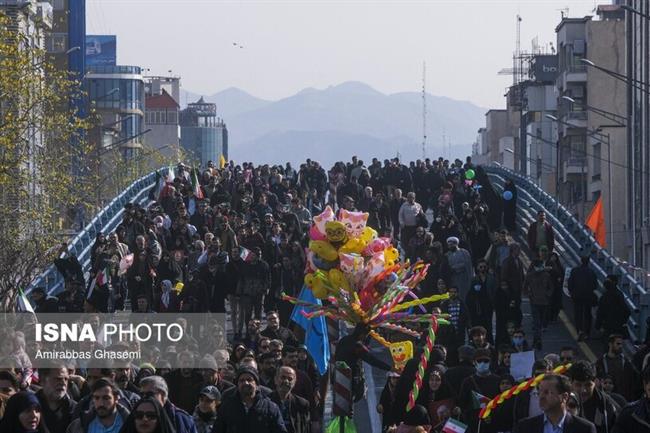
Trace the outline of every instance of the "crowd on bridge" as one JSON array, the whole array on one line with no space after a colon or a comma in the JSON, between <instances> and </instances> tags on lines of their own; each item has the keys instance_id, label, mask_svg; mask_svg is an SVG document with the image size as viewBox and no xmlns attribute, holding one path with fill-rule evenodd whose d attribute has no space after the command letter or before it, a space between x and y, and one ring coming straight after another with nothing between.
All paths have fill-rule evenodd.
<instances>
[{"instance_id":1,"label":"crowd on bridge","mask_svg":"<svg viewBox=\"0 0 650 433\"><path fill-rule=\"evenodd\" d=\"M299 296L308 262L309 233L314 217L327 210L367 213L367 225L392 242L403 260L428 264L428 272L416 291L420 298L448 293L450 298L427 306L428 311L448 318L449 325L440 328L414 409L405 411L424 340L414 338L415 356L401 370L381 361L362 334L351 334L352 344L342 344L333 359L352 359L353 391L357 401L367 393L363 379L363 361L389 370L377 408L385 432L441 432L452 419L466 424L470 432L478 432L481 404L517 384L510 370L511 355L533 351L535 359L529 376L548 373L538 388L531 388L504 402L480 426L480 432L565 432L631 433L650 431L650 370L645 359L650 343L632 360L622 353L629 313L614 275L604 280L605 294L597 298L598 282L587 255L568 275L555 244L553 228L541 210L531 227L520 227L516 217L517 187L509 179L499 194L483 168L467 161L419 160L406 165L398 159L365 162L355 157L349 162L337 162L329 171L311 159L300 165L209 164L201 172L181 164L161 173L146 208L128 204L122 222L113 233L98 235L93 246L89 278L85 278L80 263L62 247L55 264L65 280L65 290L55 296L38 287L30 294L36 312L109 313L126 310L138 313L227 313L228 327L216 337L225 340L218 349L191 338L175 346L151 349L142 363L116 362L113 368L86 368L81 364L32 369L23 332L0 329L0 359L11 359L17 368L0 371L0 432L82 433L222 433L275 432L306 433L322 431L328 378L320 375L306 345L304 332L291 321L293 305L280 295ZM594 363L581 359L577 347L567 346L556 353L544 353L544 332L557 319L564 304L563 291L571 296L580 341L590 339L594 330L603 336L606 352ZM529 300L533 333L526 334L522 298ZM199 369L170 367L183 359L198 360ZM572 363L565 376L549 373L558 365ZM590 321L596 306L596 321Z\"/></svg>"}]
</instances>

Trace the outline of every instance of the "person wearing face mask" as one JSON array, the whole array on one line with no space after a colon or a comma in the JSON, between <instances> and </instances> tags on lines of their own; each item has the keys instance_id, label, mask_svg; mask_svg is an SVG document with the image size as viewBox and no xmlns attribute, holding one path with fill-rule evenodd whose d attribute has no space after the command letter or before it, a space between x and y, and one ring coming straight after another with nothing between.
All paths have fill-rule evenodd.
<instances>
[{"instance_id":1,"label":"person wearing face mask","mask_svg":"<svg viewBox=\"0 0 650 433\"><path fill-rule=\"evenodd\" d=\"M491 354L488 350L482 349L477 349L473 357L475 369L475 373L465 379L461 386L459 401L459 406L462 410L464 421L470 427L470 431L477 431L479 410L481 409L475 408L473 394L477 393L489 398L492 398L498 394L499 390L500 378L491 372L490 368L491 360ZM483 424L481 432L492 431L489 425Z\"/></svg>"},{"instance_id":2,"label":"person wearing face mask","mask_svg":"<svg viewBox=\"0 0 650 433\"><path fill-rule=\"evenodd\" d=\"M468 310L471 326L483 326L487 332L487 340L491 343L493 342L492 331L493 301L496 288L496 281L493 275L488 273L488 266L486 261L482 259L478 261L476 277L472 280L470 290L467 294L465 300Z\"/></svg>"},{"instance_id":3,"label":"person wearing face mask","mask_svg":"<svg viewBox=\"0 0 650 433\"><path fill-rule=\"evenodd\" d=\"M520 328L516 328L514 331L511 339L512 345L516 352L524 352L530 350L529 345L526 339L524 330Z\"/></svg>"},{"instance_id":4,"label":"person wearing face mask","mask_svg":"<svg viewBox=\"0 0 650 433\"><path fill-rule=\"evenodd\" d=\"M532 262L525 279L524 288L528 291L533 320L533 347L538 350L542 350L542 344L541 340L542 334L542 330L546 328L548 316L546 310L550 303L554 288L551 276L542 260L538 259Z\"/></svg>"}]
</instances>

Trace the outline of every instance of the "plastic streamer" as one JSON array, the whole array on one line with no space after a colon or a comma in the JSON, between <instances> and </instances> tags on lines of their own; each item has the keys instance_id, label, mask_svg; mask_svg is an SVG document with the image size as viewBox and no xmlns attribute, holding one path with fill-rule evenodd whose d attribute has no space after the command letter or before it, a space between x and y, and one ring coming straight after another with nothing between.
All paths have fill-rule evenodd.
<instances>
[{"instance_id":1,"label":"plastic streamer","mask_svg":"<svg viewBox=\"0 0 650 433\"><path fill-rule=\"evenodd\" d=\"M531 388L537 387L548 373L545 373L529 379L501 393L488 402L484 408L480 411L479 416L480 419L485 419L489 417L493 409L494 409L505 401L518 394ZM552 372L554 374L564 374L571 366L571 364L557 366Z\"/></svg>"},{"instance_id":2,"label":"plastic streamer","mask_svg":"<svg viewBox=\"0 0 650 433\"><path fill-rule=\"evenodd\" d=\"M403 303L391 308L390 311L392 313L404 310L415 306L422 305L430 303L448 299L450 294L446 293L441 295L433 295L429 297Z\"/></svg>"},{"instance_id":3,"label":"plastic streamer","mask_svg":"<svg viewBox=\"0 0 650 433\"><path fill-rule=\"evenodd\" d=\"M412 389L409 394L409 400L407 404L406 411L408 412L414 408L419 395L419 391L423 384L423 380L428 364L431 352L435 343L437 326L437 320L435 316L431 316L431 325L429 328L423 351L421 355Z\"/></svg>"}]
</instances>

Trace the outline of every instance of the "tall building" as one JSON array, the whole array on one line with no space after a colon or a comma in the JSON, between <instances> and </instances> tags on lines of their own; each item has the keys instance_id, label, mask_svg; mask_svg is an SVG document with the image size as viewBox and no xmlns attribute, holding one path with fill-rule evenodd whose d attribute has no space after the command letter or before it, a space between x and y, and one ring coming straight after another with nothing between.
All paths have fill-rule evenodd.
<instances>
[{"instance_id":1,"label":"tall building","mask_svg":"<svg viewBox=\"0 0 650 433\"><path fill-rule=\"evenodd\" d=\"M166 158L176 161L180 159L180 134L179 117L180 107L179 103L180 91L180 77L171 77L151 76L145 78L145 92L146 96L145 109L145 117L146 127L151 130L144 137L144 141L148 148L158 150Z\"/></svg>"},{"instance_id":2,"label":"tall building","mask_svg":"<svg viewBox=\"0 0 650 433\"><path fill-rule=\"evenodd\" d=\"M624 118L627 101L626 85L596 68L586 66L582 59L587 59L599 66L625 75L625 24L621 17L621 9L615 5L598 7L598 21L589 16L581 18L564 18L556 28L558 53L558 77L556 81L558 102L557 123L559 182L558 198L583 222L598 198L602 196L608 233L607 246L618 256L627 258L630 245L626 211L626 196L625 167L627 163L627 144L625 123L616 122L612 119Z\"/></svg>"},{"instance_id":3,"label":"tall building","mask_svg":"<svg viewBox=\"0 0 650 433\"><path fill-rule=\"evenodd\" d=\"M191 161L205 167L210 160L218 165L221 155L228 160L228 134L226 126L222 119L218 118L216 104L206 102L201 97L197 102L188 104L187 108L181 112L181 144Z\"/></svg>"},{"instance_id":4,"label":"tall building","mask_svg":"<svg viewBox=\"0 0 650 433\"><path fill-rule=\"evenodd\" d=\"M630 261L641 268L650 269L650 96L650 3L646 0L620 0L618 3L629 7L625 17L626 35L627 77L628 81L627 92L627 115L628 121L627 140L629 144L626 152L629 165L627 172L628 184L627 206L629 210L627 223L630 231L629 241L632 252Z\"/></svg>"},{"instance_id":5,"label":"tall building","mask_svg":"<svg viewBox=\"0 0 650 433\"><path fill-rule=\"evenodd\" d=\"M145 134L144 126L145 106L144 79L141 68L136 66L105 65L107 66L89 66L86 76L86 85L89 99L92 106L101 119L98 131L94 134L99 145L98 154L118 148L124 159L135 158L142 146L143 135Z\"/></svg>"},{"instance_id":6,"label":"tall building","mask_svg":"<svg viewBox=\"0 0 650 433\"><path fill-rule=\"evenodd\" d=\"M44 50L46 46L46 37L52 29L53 14L51 5L47 2L38 2L34 0L0 0L0 14L8 18L8 27L22 37L28 47ZM45 142L43 131L34 126L29 126L24 134L30 156L27 163L32 178L36 178L37 165L33 159L38 149L44 146ZM29 189L32 194L37 193L40 188L36 183L29 184ZM34 59L35 64L44 59Z\"/></svg>"},{"instance_id":7,"label":"tall building","mask_svg":"<svg viewBox=\"0 0 650 433\"><path fill-rule=\"evenodd\" d=\"M85 0L51 0L53 11L52 31L48 35L46 39L46 47L48 54L52 56L58 69L71 72L73 77L82 81L86 68L85 60L86 56L85 41L86 35ZM85 104L83 100L71 101L83 116L85 112Z\"/></svg>"},{"instance_id":8,"label":"tall building","mask_svg":"<svg viewBox=\"0 0 650 433\"><path fill-rule=\"evenodd\" d=\"M521 83L523 94L522 112L521 139L525 144L526 154L520 158L525 170L522 170L535 180L538 185L551 194L555 194L557 179L557 154L554 139L554 124L545 115L555 115L557 107L557 97L555 91L555 82L557 75L557 56L553 54L535 54L529 60L529 75L528 80Z\"/></svg>"}]
</instances>

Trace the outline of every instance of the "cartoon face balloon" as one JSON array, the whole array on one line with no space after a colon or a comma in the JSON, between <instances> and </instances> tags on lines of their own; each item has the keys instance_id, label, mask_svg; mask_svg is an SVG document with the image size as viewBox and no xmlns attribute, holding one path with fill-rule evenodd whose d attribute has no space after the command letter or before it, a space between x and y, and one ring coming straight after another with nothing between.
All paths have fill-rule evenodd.
<instances>
[{"instance_id":1,"label":"cartoon face balloon","mask_svg":"<svg viewBox=\"0 0 650 433\"><path fill-rule=\"evenodd\" d=\"M341 209L340 220L345 226L349 237L356 238L360 238L366 226L367 219L369 214L364 212L350 212L344 209Z\"/></svg>"},{"instance_id":2,"label":"cartoon face balloon","mask_svg":"<svg viewBox=\"0 0 650 433\"><path fill-rule=\"evenodd\" d=\"M346 242L348 235L346 227L344 224L338 221L328 221L325 225L325 230L327 237L328 241L332 243L336 243L340 244Z\"/></svg>"},{"instance_id":3,"label":"cartoon face balloon","mask_svg":"<svg viewBox=\"0 0 650 433\"><path fill-rule=\"evenodd\" d=\"M331 207L327 206L324 211L320 214L313 217L313 220L316 228L323 236L326 232L325 224L329 221L334 221L335 217L334 213Z\"/></svg>"},{"instance_id":4,"label":"cartoon face balloon","mask_svg":"<svg viewBox=\"0 0 650 433\"><path fill-rule=\"evenodd\" d=\"M406 364L413 356L413 343L410 341L403 341L399 342L395 342L390 344L390 350L396 370L400 371L404 368Z\"/></svg>"},{"instance_id":5,"label":"cartoon face balloon","mask_svg":"<svg viewBox=\"0 0 650 433\"><path fill-rule=\"evenodd\" d=\"M358 274L363 269L364 265L364 258L357 254L347 254L339 253L340 263L340 269L346 274Z\"/></svg>"}]
</instances>

